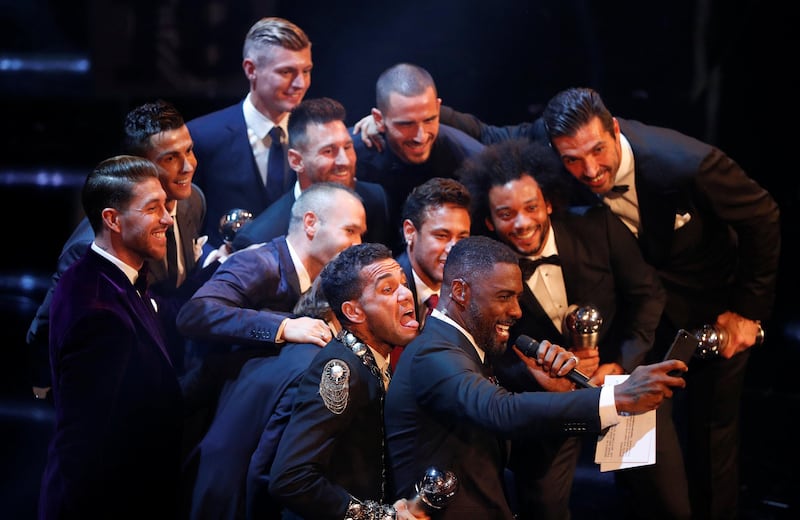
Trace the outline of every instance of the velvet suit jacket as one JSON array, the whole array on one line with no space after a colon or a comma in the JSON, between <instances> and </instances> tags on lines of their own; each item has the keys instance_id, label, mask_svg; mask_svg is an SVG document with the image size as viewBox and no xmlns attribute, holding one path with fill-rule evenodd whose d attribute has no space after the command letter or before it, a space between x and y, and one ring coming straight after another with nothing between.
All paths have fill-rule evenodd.
<instances>
[{"instance_id":1,"label":"velvet suit jacket","mask_svg":"<svg viewBox=\"0 0 800 520\"><path fill-rule=\"evenodd\" d=\"M635 238L623 223L604 206L596 206L583 213L577 210L551 220L565 283L568 304L586 305L591 303L599 310L603 323L598 335L601 363L616 362L629 372L644 361L655 340L655 333L665 304L665 292L654 269L644 261ZM511 329L512 340L523 334L538 340L547 340L568 348L570 340L558 330L526 283L520 301L522 316ZM495 363L495 372L502 384L513 391L525 391L541 389L510 347Z\"/></svg>"},{"instance_id":2,"label":"velvet suit jacket","mask_svg":"<svg viewBox=\"0 0 800 520\"><path fill-rule=\"evenodd\" d=\"M291 314L300 294L299 280L286 241L286 236L282 235L257 248L239 251L231 255L182 307L177 317L178 331L192 339L220 344L258 347L273 346L281 322Z\"/></svg>"},{"instance_id":3,"label":"velvet suit jacket","mask_svg":"<svg viewBox=\"0 0 800 520\"><path fill-rule=\"evenodd\" d=\"M273 496L299 516L312 520L340 519L344 517L351 495L361 500L385 501L385 455L383 425L384 388L382 379L374 374L351 349L334 339L316 355L297 389L293 413L279 444L277 453L271 469L269 489ZM334 358L349 366L346 406L341 413L334 413L327 407L320 394L321 380L326 364Z\"/></svg>"},{"instance_id":4,"label":"velvet suit jacket","mask_svg":"<svg viewBox=\"0 0 800 520\"><path fill-rule=\"evenodd\" d=\"M250 222L239 230L233 242L233 250L240 250L256 243L266 242L276 237L287 233L291 217L291 210L295 200L294 189L291 189ZM364 242L374 242L388 244L389 236L393 236L390 227L395 225L388 221L388 204L385 191L379 184L365 182L356 182L354 191L361 197L365 210L367 222L367 231L363 238Z\"/></svg>"},{"instance_id":5,"label":"velvet suit jacket","mask_svg":"<svg viewBox=\"0 0 800 520\"><path fill-rule=\"evenodd\" d=\"M56 420L55 429L49 448L40 497L40 518L90 518L100 516L118 518L175 518L183 409L179 386L156 315L119 268L90 249L62 275L53 296L50 335L50 352Z\"/></svg>"},{"instance_id":6,"label":"velvet suit jacket","mask_svg":"<svg viewBox=\"0 0 800 520\"><path fill-rule=\"evenodd\" d=\"M165 282L167 278L167 269L166 258L162 260L147 260L149 271L148 279L152 295L158 302L159 314L164 324L171 356L179 373L182 365L182 339L177 334L174 323L178 309L213 272L219 264L215 262L204 270L197 264L194 252L194 241L198 238L205 214L205 196L199 188L193 185L190 197L185 200L177 201L177 222L182 244L183 261L186 271L186 278L180 288L170 288ZM49 317L52 297L57 283L63 272L85 254L94 239L94 233L88 220L84 217L63 246L57 265L57 269L51 277L51 285L30 326L27 335L27 343L32 347L33 371L33 381L36 386L51 386L48 353Z\"/></svg>"},{"instance_id":7,"label":"velvet suit jacket","mask_svg":"<svg viewBox=\"0 0 800 520\"><path fill-rule=\"evenodd\" d=\"M386 396L385 417L388 451L396 497L414 496L414 486L429 466L454 471L460 482L459 490L446 508L433 514L431 518L496 518L509 519L513 517L506 499L503 476L507 452L506 439L551 434L570 434L599 431L599 389L589 389L566 393L533 392L513 394L494 384L487 378L476 350L465 336L453 326L432 316L419 336L408 345L400 359Z\"/></svg>"},{"instance_id":8,"label":"velvet suit jacket","mask_svg":"<svg viewBox=\"0 0 800 520\"><path fill-rule=\"evenodd\" d=\"M200 186L207 195L208 211L203 233L209 236L209 242L216 248L222 244L222 237L218 231L220 219L227 211L236 208L247 209L256 216L275 201L269 199L264 183L261 178L248 137L247 128L243 113L242 102L191 120L186 123L194 143L194 151L198 161L198 165L193 181ZM288 191L293 185L297 177L287 163L284 167L284 190Z\"/></svg>"},{"instance_id":9,"label":"velvet suit jacket","mask_svg":"<svg viewBox=\"0 0 800 520\"><path fill-rule=\"evenodd\" d=\"M246 509L250 518L276 518L279 507L268 493L269 471L280 439L290 417L297 385L314 357L321 349L316 345L289 343L283 347L278 355L253 358L244 364L237 378L229 382L222 390L213 420L206 434L190 454L186 466L187 472L183 477L191 488L190 519L202 518L229 519L244 518Z\"/></svg>"}]
</instances>

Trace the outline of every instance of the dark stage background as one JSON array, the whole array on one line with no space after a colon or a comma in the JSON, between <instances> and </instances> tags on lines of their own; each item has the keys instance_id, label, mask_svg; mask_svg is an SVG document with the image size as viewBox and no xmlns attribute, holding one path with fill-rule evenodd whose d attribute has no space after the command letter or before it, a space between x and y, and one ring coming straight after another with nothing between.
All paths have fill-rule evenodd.
<instances>
[{"instance_id":1,"label":"dark stage background","mask_svg":"<svg viewBox=\"0 0 800 520\"><path fill-rule=\"evenodd\" d=\"M562 0L476 2L472 0L345 1L165 0L0 0L0 210L8 238L0 264L2 351L0 389L0 518L32 518L52 415L48 404L32 400L26 370L25 331L44 293L62 245L81 216L77 193L87 171L102 159L117 153L122 117L135 105L161 97L175 103L187 120L240 100L248 88L241 69L241 47L246 30L260 16L281 15L301 25L313 42L314 71L308 97L329 96L344 102L352 125L374 105L374 82L380 72L398 61L416 62L432 72L444 103L494 124L513 124L535 117L552 94L568 86L596 87L614 114L673 128L721 147L774 195L781 207L784 231L780 290L774 318L767 326L767 343L752 356L743 415L743 516L747 518L789 518L795 510L800 486L793 470L800 457L788 421L800 408L792 374L800 359L800 310L794 295L800 285L795 251L800 195L793 127L798 115L795 88L787 78L796 61L797 31L783 3L750 0L669 2Z\"/></svg>"}]
</instances>

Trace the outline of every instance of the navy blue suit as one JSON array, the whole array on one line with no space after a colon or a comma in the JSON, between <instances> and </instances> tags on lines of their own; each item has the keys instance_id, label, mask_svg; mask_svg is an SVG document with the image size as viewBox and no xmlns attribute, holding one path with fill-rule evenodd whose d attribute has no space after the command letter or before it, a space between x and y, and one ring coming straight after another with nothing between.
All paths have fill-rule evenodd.
<instances>
[{"instance_id":1,"label":"navy blue suit","mask_svg":"<svg viewBox=\"0 0 800 520\"><path fill-rule=\"evenodd\" d=\"M240 250L256 243L266 242L280 235L285 235L288 231L291 215L291 208L295 201L294 189L291 189L238 231L233 242L233 250ZM388 212L388 204L385 191L380 185L369 182L355 182L355 192L361 197L365 210L367 225L367 231L364 237L364 242L374 242L388 244L389 237L395 237L390 228L396 224L389 221Z\"/></svg>"},{"instance_id":2,"label":"navy blue suit","mask_svg":"<svg viewBox=\"0 0 800 520\"><path fill-rule=\"evenodd\" d=\"M258 357L249 360L243 365L239 374L222 390L214 418L206 434L189 455L184 476L185 484L191 487L190 518L229 519L244 518L246 509L248 518L276 518L280 509L268 492L268 474L280 439L290 417L297 385L312 359L321 350L317 345L289 343L285 345L277 356Z\"/></svg>"},{"instance_id":3,"label":"navy blue suit","mask_svg":"<svg viewBox=\"0 0 800 520\"><path fill-rule=\"evenodd\" d=\"M383 420L384 385L380 374L374 373L353 351L335 338L315 356L297 390L293 412L279 444L278 450L271 468L269 488L271 494L293 513L309 520L343 519L352 495L360 500L385 501L385 460ZM349 368L346 405L338 414L330 410L321 396L321 380L327 364L336 359Z\"/></svg>"},{"instance_id":4,"label":"navy blue suit","mask_svg":"<svg viewBox=\"0 0 800 520\"><path fill-rule=\"evenodd\" d=\"M559 394L540 392L512 394L489 380L475 348L459 330L433 315L417 338L408 345L400 359L386 396L385 417L388 451L396 497L413 496L415 484L430 465L454 472L459 480L459 490L446 508L433 514L432 518L460 518L513 519L504 486L504 470L507 459L507 439L557 434L596 433L600 430L599 407L599 388Z\"/></svg>"},{"instance_id":5,"label":"navy blue suit","mask_svg":"<svg viewBox=\"0 0 800 520\"><path fill-rule=\"evenodd\" d=\"M204 231L213 247L219 247L222 243L222 238L218 230L220 218L228 211L235 208L242 208L248 210L254 215L258 215L274 201L270 199L257 167L248 136L247 128L243 113L242 102L188 121L187 125L194 143L194 151L198 161L198 165L193 181L200 186L207 195L208 208ZM284 191L288 191L294 184L297 176L287 163L284 167Z\"/></svg>"},{"instance_id":6,"label":"navy blue suit","mask_svg":"<svg viewBox=\"0 0 800 520\"><path fill-rule=\"evenodd\" d=\"M174 519L177 514L180 448L183 416L183 406L177 376L168 356L167 347L155 312L138 293L125 274L116 266L95 252L90 250L62 274L53 296L50 319L50 353L56 420L41 488L39 518L155 518Z\"/></svg>"},{"instance_id":7,"label":"navy blue suit","mask_svg":"<svg viewBox=\"0 0 800 520\"><path fill-rule=\"evenodd\" d=\"M400 234L402 206L413 188L434 177L455 178L455 172L465 159L478 153L484 148L482 144L459 130L440 124L438 136L434 143L428 160L421 164L408 164L399 159L386 144L380 153L375 147L368 148L360 139L354 139L354 146L358 160L356 174L359 181L368 181L382 185L389 199L389 221L393 228L392 243L388 244L396 254L403 250L402 239Z\"/></svg>"}]
</instances>

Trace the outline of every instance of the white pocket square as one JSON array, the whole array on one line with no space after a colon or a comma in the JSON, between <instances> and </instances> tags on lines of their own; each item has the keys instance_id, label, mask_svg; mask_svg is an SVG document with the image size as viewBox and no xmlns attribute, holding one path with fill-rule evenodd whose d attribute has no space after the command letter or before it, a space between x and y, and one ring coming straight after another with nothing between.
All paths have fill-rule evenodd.
<instances>
[{"instance_id":1,"label":"white pocket square","mask_svg":"<svg viewBox=\"0 0 800 520\"><path fill-rule=\"evenodd\" d=\"M194 239L193 244L195 263L199 260L203 253L203 247L206 243L209 237L205 235Z\"/></svg>"},{"instance_id":2,"label":"white pocket square","mask_svg":"<svg viewBox=\"0 0 800 520\"><path fill-rule=\"evenodd\" d=\"M674 231L682 227L688 223L691 219L691 215L688 213L682 214L676 214L674 224Z\"/></svg>"}]
</instances>

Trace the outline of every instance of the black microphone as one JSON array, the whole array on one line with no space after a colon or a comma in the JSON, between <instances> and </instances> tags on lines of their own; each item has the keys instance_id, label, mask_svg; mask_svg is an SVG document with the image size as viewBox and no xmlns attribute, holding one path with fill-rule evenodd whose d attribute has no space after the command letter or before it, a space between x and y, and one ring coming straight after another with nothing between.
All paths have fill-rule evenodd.
<instances>
[{"instance_id":1,"label":"black microphone","mask_svg":"<svg viewBox=\"0 0 800 520\"><path fill-rule=\"evenodd\" d=\"M537 351L539 346L539 342L526 335L521 335L516 339L515 344L520 351L527 357L535 359ZM565 376L571 381L577 385L584 388L597 388L597 386L589 381L590 378L575 368L574 368Z\"/></svg>"}]
</instances>

